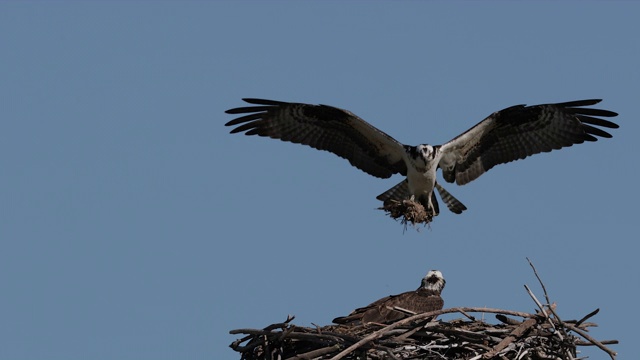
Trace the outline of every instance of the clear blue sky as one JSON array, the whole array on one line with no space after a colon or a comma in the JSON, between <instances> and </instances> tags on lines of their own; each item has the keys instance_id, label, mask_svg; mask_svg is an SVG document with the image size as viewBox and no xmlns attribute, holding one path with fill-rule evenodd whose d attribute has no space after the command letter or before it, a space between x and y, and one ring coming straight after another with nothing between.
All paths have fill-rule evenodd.
<instances>
[{"instance_id":1,"label":"clear blue sky","mask_svg":"<svg viewBox=\"0 0 640 360\"><path fill-rule=\"evenodd\" d=\"M331 319L388 294L414 289L429 269L440 269L446 277L445 306L483 306L533 312L534 305L522 286L526 283L543 296L524 257L533 259L562 318L578 318L600 307L592 335L600 339L619 338L621 359L636 354L636 327L630 317L639 296L638 234L638 154L640 74L640 4L601 2L523 3L365 2L0 2L0 12L0 338L1 359L238 359L227 345L238 337L227 334L234 328L260 328L295 314L297 325L328 324ZM402 226L381 214L375 196L400 181L400 177L384 180L368 176L332 154L269 139L231 135L223 124L233 118L222 111L241 105L242 96L327 104L349 109L406 144L442 144L493 112L512 105L603 98L602 108L620 112L614 137L498 167L466 186L447 188L470 209L460 216L444 211L427 230L402 232ZM599 350L583 349L594 358L606 358Z\"/></svg>"}]
</instances>

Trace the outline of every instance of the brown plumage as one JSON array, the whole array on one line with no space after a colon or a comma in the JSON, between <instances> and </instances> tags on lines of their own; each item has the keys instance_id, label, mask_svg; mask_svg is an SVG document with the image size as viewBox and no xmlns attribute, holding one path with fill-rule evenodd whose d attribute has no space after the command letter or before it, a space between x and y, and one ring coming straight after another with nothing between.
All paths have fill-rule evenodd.
<instances>
[{"instance_id":1,"label":"brown plumage","mask_svg":"<svg viewBox=\"0 0 640 360\"><path fill-rule=\"evenodd\" d=\"M370 323L390 323L401 319L407 316L407 313L393 309L397 307L408 310L417 314L442 309L444 304L441 293L446 283L440 271L436 270L430 270L422 280L421 285L417 290L389 296L380 299L372 303L367 306L356 309L347 316L335 318L333 322L337 324L356 325Z\"/></svg>"},{"instance_id":2,"label":"brown plumage","mask_svg":"<svg viewBox=\"0 0 640 360\"><path fill-rule=\"evenodd\" d=\"M533 155L603 138L611 138L610 134L602 129L616 129L618 125L601 117L616 117L615 112L587 107L600 103L599 99L593 99L529 106L517 105L493 113L467 131L440 145L423 144L415 146L405 145L348 111L330 106L292 103L260 99L243 99L252 106L229 109L226 113L243 115L226 123L226 126L234 126L231 133L262 136L310 146L319 150L328 151L348 160L352 165L371 175L381 178L388 178L398 173L407 178L376 198L382 201L399 201L411 199L420 202L430 216L438 215L439 209L434 189L438 191L443 201L451 211L458 214L466 210L465 206L443 188L436 180L437 168L441 169L444 180L461 185L469 183L497 165L507 163Z\"/></svg>"}]
</instances>

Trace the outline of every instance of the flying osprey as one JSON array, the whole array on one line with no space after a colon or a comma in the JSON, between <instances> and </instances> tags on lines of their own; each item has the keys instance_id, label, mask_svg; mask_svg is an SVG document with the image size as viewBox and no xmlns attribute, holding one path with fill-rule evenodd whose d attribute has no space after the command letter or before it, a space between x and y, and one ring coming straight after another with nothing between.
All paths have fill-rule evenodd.
<instances>
[{"instance_id":1,"label":"flying osprey","mask_svg":"<svg viewBox=\"0 0 640 360\"><path fill-rule=\"evenodd\" d=\"M387 179L398 172L407 178L376 198L385 202L411 199L423 205L430 216L439 214L438 203L434 193L435 187L451 212L458 214L467 208L443 188L436 180L436 170L440 168L446 181L464 185L474 180L496 165L524 158L531 155L590 141L596 141L597 137L610 138L610 134L597 127L618 128L617 124L597 117L615 117L617 113L610 111L584 107L598 104L602 100L587 100L530 106L516 105L492 114L464 133L441 145L404 145L349 111L330 106L293 103L259 99L243 99L246 103L258 105L227 110L227 114L249 114L227 122L225 126L236 126L230 133L244 132L248 135L258 135L311 146L316 149L328 151L348 160L354 166L371 175Z\"/></svg>"},{"instance_id":2,"label":"flying osprey","mask_svg":"<svg viewBox=\"0 0 640 360\"><path fill-rule=\"evenodd\" d=\"M407 316L407 313L400 310L393 310L399 308L411 311L418 314L442 309L444 304L441 293L446 283L440 271L431 269L421 281L421 285L417 290L406 292L396 295L391 295L378 300L369 305L355 310L347 316L333 319L333 323L351 325L365 324L370 322L379 323L390 323L401 319Z\"/></svg>"}]
</instances>

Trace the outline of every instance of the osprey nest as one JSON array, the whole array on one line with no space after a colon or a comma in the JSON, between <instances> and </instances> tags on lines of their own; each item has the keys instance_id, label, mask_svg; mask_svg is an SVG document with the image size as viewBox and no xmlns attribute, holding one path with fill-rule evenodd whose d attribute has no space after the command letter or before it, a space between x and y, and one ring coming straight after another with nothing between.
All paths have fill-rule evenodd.
<instances>
[{"instance_id":1,"label":"osprey nest","mask_svg":"<svg viewBox=\"0 0 640 360\"><path fill-rule=\"evenodd\" d=\"M539 310L533 313L487 308L468 307L445 309L416 314L401 308L393 309L406 313L407 317L388 324L370 323L354 325L333 325L309 327L296 326L291 323L294 317L290 316L284 322L270 325L262 329L245 329L231 330L230 334L243 334L244 336L230 344L231 348L240 353L242 360L352 359L363 360L385 359L468 360L508 359L521 360L578 360L579 347L596 346L615 360L616 353L605 345L618 344L617 340L598 341L588 334L589 328L598 325L586 321L598 313L598 309L577 320L561 320L556 311L556 305L551 303L544 286L541 282L547 304L542 304L525 284L525 288ZM463 318L434 321L435 316L457 312ZM495 322L484 321L485 314L495 314ZM480 319L470 314L481 313Z\"/></svg>"},{"instance_id":2,"label":"osprey nest","mask_svg":"<svg viewBox=\"0 0 640 360\"><path fill-rule=\"evenodd\" d=\"M389 200L384 202L383 206L378 209L383 210L387 213L387 215L396 220L399 219L403 225L410 224L414 226L421 223L425 225L429 224L432 220L433 216L427 213L423 205L418 202L411 200L404 200L400 201L396 200Z\"/></svg>"},{"instance_id":3,"label":"osprey nest","mask_svg":"<svg viewBox=\"0 0 640 360\"><path fill-rule=\"evenodd\" d=\"M373 324L353 326L333 325L311 328L292 325L293 317L288 317L285 322L271 325L263 329L234 329L230 334L247 334L242 338L235 341L229 346L241 354L242 360L347 359L469 359L477 360L486 359L552 359L575 360L578 346L597 346L615 359L615 353L604 344L614 344L618 341L598 341L587 335L588 328L596 325L585 321L597 313L598 309L580 320L561 321L558 317L541 312L533 314L486 308L453 308L415 315L387 325ZM448 321L429 322L432 316L455 312L462 314L465 318ZM471 313L495 313L498 323L493 324L474 318Z\"/></svg>"}]
</instances>

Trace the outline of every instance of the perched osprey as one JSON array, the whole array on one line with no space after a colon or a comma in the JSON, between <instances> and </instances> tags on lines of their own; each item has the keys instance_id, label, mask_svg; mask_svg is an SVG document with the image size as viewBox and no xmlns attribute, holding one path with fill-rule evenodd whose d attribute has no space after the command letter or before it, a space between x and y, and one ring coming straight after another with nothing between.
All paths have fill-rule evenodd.
<instances>
[{"instance_id":1,"label":"perched osprey","mask_svg":"<svg viewBox=\"0 0 640 360\"><path fill-rule=\"evenodd\" d=\"M380 299L367 306L355 310L347 316L333 319L333 323L352 325L365 324L370 322L379 323L390 323L401 319L407 316L407 313L400 310L394 310L394 308L399 308L411 311L418 314L442 309L444 304L441 293L446 283L440 271L431 269L421 281L421 285L417 290L389 296Z\"/></svg>"},{"instance_id":2,"label":"perched osprey","mask_svg":"<svg viewBox=\"0 0 640 360\"><path fill-rule=\"evenodd\" d=\"M441 145L404 145L349 111L325 105L315 105L256 99L243 99L248 103L258 105L227 110L227 114L249 114L227 122L225 126L237 126L230 133L244 132L248 135L258 135L311 146L316 149L329 151L348 160L354 166L371 175L381 178L388 178L397 173L407 178L376 198L385 202L392 200L400 201L410 199L422 204L432 217L439 213L438 203L434 193L435 187L451 212L459 214L467 208L445 190L436 180L436 170L440 168L446 181L463 185L474 180L496 165L524 158L531 155L590 141L596 141L597 137L610 138L610 134L597 127L618 128L617 124L597 117L617 117L615 112L584 107L598 104L602 100L587 100L530 106L516 105L492 114L464 133Z\"/></svg>"}]
</instances>

